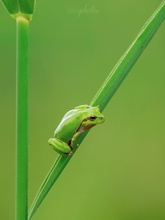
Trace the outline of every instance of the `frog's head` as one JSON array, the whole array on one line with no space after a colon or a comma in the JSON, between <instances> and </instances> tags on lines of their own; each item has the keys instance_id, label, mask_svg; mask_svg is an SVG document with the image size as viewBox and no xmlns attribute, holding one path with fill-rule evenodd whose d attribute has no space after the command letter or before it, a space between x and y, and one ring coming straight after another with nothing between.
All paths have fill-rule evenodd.
<instances>
[{"instance_id":1,"label":"frog's head","mask_svg":"<svg viewBox=\"0 0 165 220\"><path fill-rule=\"evenodd\" d=\"M83 113L83 117L81 125L79 128L79 130L88 130L92 127L98 124L104 123L105 119L103 115L100 111L100 110L99 106L91 107L93 106L84 105L79 107Z\"/></svg>"},{"instance_id":2,"label":"frog's head","mask_svg":"<svg viewBox=\"0 0 165 220\"><path fill-rule=\"evenodd\" d=\"M89 115L87 119L87 120L90 124L95 125L103 123L105 120L104 116L103 115L100 111L100 107L98 106L94 107L91 107L89 111Z\"/></svg>"}]
</instances>

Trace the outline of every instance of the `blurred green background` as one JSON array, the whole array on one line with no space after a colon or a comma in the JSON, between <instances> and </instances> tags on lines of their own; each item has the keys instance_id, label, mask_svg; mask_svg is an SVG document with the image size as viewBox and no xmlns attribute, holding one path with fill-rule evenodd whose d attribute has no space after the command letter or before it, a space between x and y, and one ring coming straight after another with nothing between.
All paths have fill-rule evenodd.
<instances>
[{"instance_id":1,"label":"blurred green background","mask_svg":"<svg viewBox=\"0 0 165 220\"><path fill-rule=\"evenodd\" d=\"M165 23L163 23L155 36L111 101L104 112L106 122L92 129L73 158L52 189L33 218L35 220L62 220L66 219L79 220L161 220L165 219L165 70ZM91 100L117 61L133 40L143 25L157 7L161 1L142 0L136 1L126 0L120 1L98 0L78 1L74 0L68 1L37 1L36 10L30 26L30 54L29 99L29 203L30 205L40 185L55 159L57 154L51 150L47 143L48 138L52 137L55 129L65 112L81 104L88 104ZM0 125L1 143L0 166L0 219L5 220L14 219L15 163L15 38L15 21L9 17L0 3Z\"/></svg>"}]
</instances>

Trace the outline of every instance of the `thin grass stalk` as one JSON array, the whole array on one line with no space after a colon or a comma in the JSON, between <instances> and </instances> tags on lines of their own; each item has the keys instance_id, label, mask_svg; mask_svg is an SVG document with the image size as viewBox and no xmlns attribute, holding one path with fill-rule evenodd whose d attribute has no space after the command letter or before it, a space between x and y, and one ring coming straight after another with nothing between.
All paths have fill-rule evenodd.
<instances>
[{"instance_id":1,"label":"thin grass stalk","mask_svg":"<svg viewBox=\"0 0 165 220\"><path fill-rule=\"evenodd\" d=\"M16 220L27 220L28 206L28 42L29 22L26 18L19 16L16 19L16 24L17 28L16 35L17 43L16 41L17 52L17 56L16 64L17 62L16 77Z\"/></svg>"},{"instance_id":2,"label":"thin grass stalk","mask_svg":"<svg viewBox=\"0 0 165 220\"><path fill-rule=\"evenodd\" d=\"M165 18L165 0L162 1L162 2L142 28L137 36L130 46L123 55L112 70L111 72L91 102L91 105L94 106L101 105L100 108L102 112L106 106L109 102L127 75L149 43Z\"/></svg>"}]
</instances>

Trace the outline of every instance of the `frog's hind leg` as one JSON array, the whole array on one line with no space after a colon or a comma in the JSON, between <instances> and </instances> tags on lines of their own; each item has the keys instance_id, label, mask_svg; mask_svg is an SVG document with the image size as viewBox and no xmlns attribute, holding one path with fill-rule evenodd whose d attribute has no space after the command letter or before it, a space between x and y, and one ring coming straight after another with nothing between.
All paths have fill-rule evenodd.
<instances>
[{"instance_id":1,"label":"frog's hind leg","mask_svg":"<svg viewBox=\"0 0 165 220\"><path fill-rule=\"evenodd\" d=\"M53 149L54 150L58 153L64 155L71 155L72 153L72 148L66 143L57 138L50 138L48 141L49 144Z\"/></svg>"}]
</instances>

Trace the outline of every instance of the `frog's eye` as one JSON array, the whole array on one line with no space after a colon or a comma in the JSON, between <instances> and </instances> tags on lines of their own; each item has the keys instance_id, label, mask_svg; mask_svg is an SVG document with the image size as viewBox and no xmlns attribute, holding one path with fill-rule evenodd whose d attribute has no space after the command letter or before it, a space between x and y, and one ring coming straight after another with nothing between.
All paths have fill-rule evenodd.
<instances>
[{"instance_id":1,"label":"frog's eye","mask_svg":"<svg viewBox=\"0 0 165 220\"><path fill-rule=\"evenodd\" d=\"M90 120L93 121L96 119L96 116L90 116Z\"/></svg>"}]
</instances>

